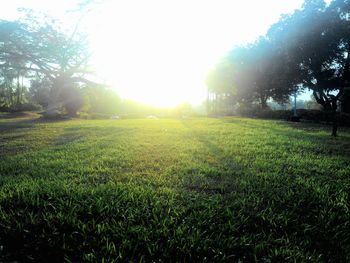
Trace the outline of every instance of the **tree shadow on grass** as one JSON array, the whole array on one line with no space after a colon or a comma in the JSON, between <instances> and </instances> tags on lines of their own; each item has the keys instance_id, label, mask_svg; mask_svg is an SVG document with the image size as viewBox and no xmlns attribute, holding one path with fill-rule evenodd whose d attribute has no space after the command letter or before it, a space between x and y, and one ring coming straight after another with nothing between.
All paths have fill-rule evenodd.
<instances>
[{"instance_id":1,"label":"tree shadow on grass","mask_svg":"<svg viewBox=\"0 0 350 263\"><path fill-rule=\"evenodd\" d=\"M284 240L311 253L316 253L322 256L325 261L334 260L338 262L344 262L348 254L346 241L348 237L348 224L349 214L345 208L339 204L335 205L334 197L341 198L342 193L347 192L348 187L345 181L330 174L324 174L310 178L299 175L297 179L288 174L267 172L262 176L247 171L244 177L234 176L235 180L231 180L231 184L237 186L238 195L234 192L214 192L222 195L228 193L222 201L229 206L236 204L233 208L243 213L247 220L241 227L244 232L264 236L265 232L270 234L272 240ZM273 134L281 135L298 139L312 140L315 145L328 146L328 141L333 143L339 148L339 144L335 144L333 138L315 132L311 134L305 134L306 132L262 125L249 123L251 128L265 128L271 130ZM210 141L206 135L197 131L188 123L182 123L189 128L194 137L208 148L210 154L215 155L219 161L225 160L225 153L216 145ZM340 148L338 153L346 158L347 153ZM272 243L275 248L283 248L283 244ZM199 191L198 189L191 189L191 185L186 185L187 189ZM240 179L246 180L246 184L241 184ZM310 152L314 152L314 148L309 148ZM213 174L204 174L209 178ZM240 169L244 172L244 166ZM206 192L199 188L201 192ZM320 131L325 130L321 127ZM335 141L342 142L340 139Z\"/></svg>"},{"instance_id":2,"label":"tree shadow on grass","mask_svg":"<svg viewBox=\"0 0 350 263\"><path fill-rule=\"evenodd\" d=\"M291 128L309 133L316 133L325 132L329 133L330 138L331 137L332 125L330 124L322 123L302 122L297 122L283 121L285 122L280 122L281 124L282 125L286 127ZM349 138L350 140L350 127L340 126L338 129L338 133L339 137Z\"/></svg>"},{"instance_id":3,"label":"tree shadow on grass","mask_svg":"<svg viewBox=\"0 0 350 263\"><path fill-rule=\"evenodd\" d=\"M11 113L9 112L0 112L0 119L6 119L23 118L29 118L27 117L32 116L32 114L25 112L15 112Z\"/></svg>"},{"instance_id":4,"label":"tree shadow on grass","mask_svg":"<svg viewBox=\"0 0 350 263\"><path fill-rule=\"evenodd\" d=\"M325 126L321 124L312 124L284 122L278 122L281 128L277 128L273 126L268 126L256 123L249 123L250 127L255 128L263 129L265 128L272 132L272 134L282 136L296 141L300 141L311 142L313 146L309 150L317 154L322 154L325 156L329 157L337 155L346 157L350 157L350 130L346 128L342 129L343 133L342 133L337 137L333 137L327 133L325 135Z\"/></svg>"},{"instance_id":5,"label":"tree shadow on grass","mask_svg":"<svg viewBox=\"0 0 350 263\"><path fill-rule=\"evenodd\" d=\"M25 129L27 128L29 129L34 127L38 124L53 123L58 123L67 122L73 119L69 118L62 117L58 118L46 118L38 114L34 113L29 113L23 112L25 113L12 113L4 115L0 115L0 134L2 133L15 132L21 129Z\"/></svg>"},{"instance_id":6,"label":"tree shadow on grass","mask_svg":"<svg viewBox=\"0 0 350 263\"><path fill-rule=\"evenodd\" d=\"M257 170L256 173L267 174L281 173L284 175L283 169L286 168L286 175L291 176L290 172L296 176L300 173L299 175L324 174L324 172L320 166L321 164L317 161L325 158L334 160L334 169L337 170L350 165L350 140L346 137L334 138L321 132L316 132L311 133L301 130L291 129L281 124L281 126L271 125L268 123L243 122L243 126L258 132L252 136L260 139L256 141L257 152L256 157L260 156L260 164L258 160L254 167L255 157L250 155L251 161L245 164L236 162L206 136L205 134L195 130L195 127L191 127L191 123L182 122L184 125L190 129L192 135L207 148L210 153L208 157L213 158L221 165L212 170L218 170L233 174L238 178L237 176L246 175ZM275 148L280 152L290 153L285 155L278 156L273 150L271 158L276 158L279 162L279 167L265 165L261 156L265 156L267 164L272 161L268 153L261 150L267 145L269 150ZM320 170L316 171L313 165L306 167L303 161L303 157L311 163L314 158ZM297 159L297 163L292 162L294 154ZM204 155L200 157L205 164L207 161L203 160ZM264 136L259 136L261 131ZM255 150L248 146L251 151ZM228 122L224 119L223 122ZM323 130L321 125L321 131ZM300 169L306 169L301 171Z\"/></svg>"},{"instance_id":7,"label":"tree shadow on grass","mask_svg":"<svg viewBox=\"0 0 350 263\"><path fill-rule=\"evenodd\" d=\"M11 121L5 122L0 122L0 133L3 132L10 132L15 131L19 129L27 128L31 128L35 126L36 123L37 122L31 119L20 119L18 120Z\"/></svg>"},{"instance_id":8,"label":"tree shadow on grass","mask_svg":"<svg viewBox=\"0 0 350 263\"><path fill-rule=\"evenodd\" d=\"M280 128L273 127L275 126L265 122L261 123L256 121L246 122L240 122L242 123L237 122L237 124L242 125L249 128L256 128L269 130L278 135L284 135L294 139L299 139L316 140L314 139L330 140L335 141L333 140L339 139L331 136L331 127L325 124L307 123L296 122L282 121L270 121L274 122L280 126ZM346 141L350 139L350 128L344 127L340 127L340 134L339 138L346 140ZM229 120L224 120L225 123L233 123Z\"/></svg>"},{"instance_id":9,"label":"tree shadow on grass","mask_svg":"<svg viewBox=\"0 0 350 263\"><path fill-rule=\"evenodd\" d=\"M32 149L37 149L37 146L42 142L46 142L47 136L45 138L35 137L31 132L35 127L37 125L43 123L47 123L48 121L39 117L41 116L37 114L25 113L20 113L12 114L7 114L6 119L0 119L0 159L5 159L9 156L27 152L27 150Z\"/></svg>"},{"instance_id":10,"label":"tree shadow on grass","mask_svg":"<svg viewBox=\"0 0 350 263\"><path fill-rule=\"evenodd\" d=\"M17 129L28 128L33 128L36 124L45 123L51 123L62 122L70 120L71 119L66 119L62 118L58 119L51 119L43 118L41 115L37 114L19 113L14 114L6 115L6 117L0 117L0 132L12 131Z\"/></svg>"},{"instance_id":11,"label":"tree shadow on grass","mask_svg":"<svg viewBox=\"0 0 350 263\"><path fill-rule=\"evenodd\" d=\"M293 122L284 120L264 119L250 118L242 119L230 118L226 118L221 121L225 123L232 123L244 126L253 128L257 126L262 127L270 127L267 122L274 122L279 124L283 127L295 129L297 131L304 131L313 135L317 133L324 132L331 135L332 128L332 124L328 123L305 122ZM339 130L338 130L340 137L350 137L350 127L343 126L339 126ZM260 124L259 120L262 122ZM256 123L259 122L259 124Z\"/></svg>"},{"instance_id":12,"label":"tree shadow on grass","mask_svg":"<svg viewBox=\"0 0 350 263\"><path fill-rule=\"evenodd\" d=\"M13 145L17 141L24 141L26 137L26 131L31 129L36 125L32 119L19 119L11 120L11 122L9 117L6 122L0 122L0 159L4 158L7 156L16 154L22 152L26 150L26 145Z\"/></svg>"},{"instance_id":13,"label":"tree shadow on grass","mask_svg":"<svg viewBox=\"0 0 350 263\"><path fill-rule=\"evenodd\" d=\"M80 142L84 141L87 137L92 136L97 136L95 140L96 143L100 143L103 148L109 145L103 142L113 140L113 138L123 134L131 134L136 130L131 128L122 128L120 127L116 128L112 131L108 128L95 126L82 128L80 125L76 127L69 127L64 129L62 134L55 139L54 146L61 146L73 143Z\"/></svg>"},{"instance_id":14,"label":"tree shadow on grass","mask_svg":"<svg viewBox=\"0 0 350 263\"><path fill-rule=\"evenodd\" d=\"M238 178L240 175L244 174L245 167L226 155L223 150L214 143L205 135L195 130L196 129L187 122L182 120L182 123L189 131L191 135L207 149L209 155L198 154L193 157L205 165L183 168L182 174L183 174L184 187L189 190L200 192L211 195L216 194L226 194L239 191ZM209 163L208 159L212 160Z\"/></svg>"}]
</instances>

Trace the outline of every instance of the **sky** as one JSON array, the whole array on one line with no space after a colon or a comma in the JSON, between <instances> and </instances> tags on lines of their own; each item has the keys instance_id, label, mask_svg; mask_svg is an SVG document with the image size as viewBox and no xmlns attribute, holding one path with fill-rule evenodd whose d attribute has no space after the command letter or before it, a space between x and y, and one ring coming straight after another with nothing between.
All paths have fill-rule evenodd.
<instances>
[{"instance_id":1,"label":"sky","mask_svg":"<svg viewBox=\"0 0 350 263\"><path fill-rule=\"evenodd\" d=\"M206 92L205 77L208 71L233 47L253 41L261 35L265 34L271 24L277 22L281 14L290 12L301 7L303 0L151 0L100 0L100 4L95 6L81 18L79 29L89 34L90 46L93 53L91 63L100 79L114 88L118 94L125 98L130 98L140 102L157 106L174 106L183 102L188 102L194 105L198 105L205 100ZM77 21L81 16L76 13L67 11L74 9L78 1L70 0L3 0L0 12L0 19L13 19L19 16L16 9L20 7L29 8L39 11L43 11L60 20L69 28L73 29Z\"/></svg>"}]
</instances>

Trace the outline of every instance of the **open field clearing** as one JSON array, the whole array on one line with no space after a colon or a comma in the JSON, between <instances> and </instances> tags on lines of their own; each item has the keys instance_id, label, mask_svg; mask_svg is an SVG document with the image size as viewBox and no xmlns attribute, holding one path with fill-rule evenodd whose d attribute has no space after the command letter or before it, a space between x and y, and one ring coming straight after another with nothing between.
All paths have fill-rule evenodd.
<instances>
[{"instance_id":1,"label":"open field clearing","mask_svg":"<svg viewBox=\"0 0 350 263\"><path fill-rule=\"evenodd\" d=\"M350 130L340 129L338 138L330 137L330 127L312 124L292 123L241 118L164 120L160 119L116 120L74 120L45 122L34 119L35 115L1 116L0 125L0 262L18 261L23 262L43 261L48 262L112 262L116 261L149 262L226 262L350 262Z\"/></svg>"}]
</instances>

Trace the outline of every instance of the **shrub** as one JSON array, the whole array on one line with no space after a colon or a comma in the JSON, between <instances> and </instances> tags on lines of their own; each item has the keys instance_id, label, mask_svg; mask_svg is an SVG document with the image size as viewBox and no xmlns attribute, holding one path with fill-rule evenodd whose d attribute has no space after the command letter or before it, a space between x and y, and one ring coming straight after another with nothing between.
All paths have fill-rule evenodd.
<instances>
[{"instance_id":1,"label":"shrub","mask_svg":"<svg viewBox=\"0 0 350 263\"><path fill-rule=\"evenodd\" d=\"M92 113L88 114L85 114L84 118L91 119L110 119L111 115L112 114L98 113Z\"/></svg>"},{"instance_id":2,"label":"shrub","mask_svg":"<svg viewBox=\"0 0 350 263\"><path fill-rule=\"evenodd\" d=\"M252 106L244 105L240 105L236 110L237 114L241 116L252 117L258 118L277 119L288 119L292 116L292 112L287 110L271 110L270 108L262 109L261 109L260 105L250 105Z\"/></svg>"}]
</instances>

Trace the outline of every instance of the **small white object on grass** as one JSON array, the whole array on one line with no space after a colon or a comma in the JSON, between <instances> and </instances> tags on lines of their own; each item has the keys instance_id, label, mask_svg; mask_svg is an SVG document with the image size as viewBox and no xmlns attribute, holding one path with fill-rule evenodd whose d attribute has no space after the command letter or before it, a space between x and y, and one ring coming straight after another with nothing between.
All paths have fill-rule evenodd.
<instances>
[{"instance_id":1,"label":"small white object on grass","mask_svg":"<svg viewBox=\"0 0 350 263\"><path fill-rule=\"evenodd\" d=\"M119 120L121 118L119 116L115 115L110 118L113 120Z\"/></svg>"},{"instance_id":2,"label":"small white object on grass","mask_svg":"<svg viewBox=\"0 0 350 263\"><path fill-rule=\"evenodd\" d=\"M158 117L154 115L150 115L145 118L149 119L158 119Z\"/></svg>"}]
</instances>

